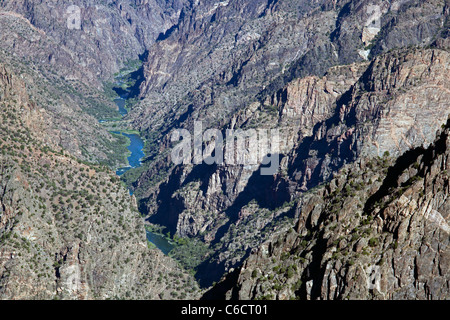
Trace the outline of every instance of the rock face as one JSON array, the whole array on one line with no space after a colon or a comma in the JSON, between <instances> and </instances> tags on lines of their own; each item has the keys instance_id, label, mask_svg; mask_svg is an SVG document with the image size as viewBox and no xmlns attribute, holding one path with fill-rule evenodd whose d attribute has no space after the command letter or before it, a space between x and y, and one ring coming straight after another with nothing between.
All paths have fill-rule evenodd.
<instances>
[{"instance_id":1,"label":"rock face","mask_svg":"<svg viewBox=\"0 0 450 320\"><path fill-rule=\"evenodd\" d=\"M156 38L177 20L181 3L175 1L162 4L154 1L136 1L120 3L110 1L101 3L97 1L3 1L0 5L0 60L14 72L21 75L33 100L50 115L46 125L54 130L47 130L48 144L59 145L81 160L105 164L116 167L125 165L123 157L117 157L118 151L111 147L119 142L98 124L98 119L118 118L117 108L110 97L105 95L105 89L110 89L108 83L113 82L113 77L126 63L143 57L147 48L154 42ZM72 25L72 21L79 21L81 24Z\"/></svg>"},{"instance_id":2,"label":"rock face","mask_svg":"<svg viewBox=\"0 0 450 320\"><path fill-rule=\"evenodd\" d=\"M266 239L283 217L293 217L295 204L300 194L328 180L346 164L362 158L375 158L388 152L396 158L408 150L420 146L426 147L435 139L435 133L447 119L449 112L448 64L449 52L441 49L411 49L394 51L380 56L369 63L365 62L331 68L324 77L311 76L295 80L275 94L236 113L230 121L229 128L251 128L253 124L269 129L275 122L282 133L280 172L276 176L260 177L258 166L210 166L204 165L177 167L172 171L170 178L145 200L151 222L167 226L171 233L184 237L199 237L216 249L200 268L201 272L210 276L205 285L225 272L237 267L253 248Z\"/></svg>"},{"instance_id":3,"label":"rock face","mask_svg":"<svg viewBox=\"0 0 450 320\"><path fill-rule=\"evenodd\" d=\"M193 289L195 281L172 260L157 250L148 248L144 226L136 207L135 200L119 182L115 175L104 166L87 165L70 155L59 146L46 144L47 127L45 120L47 116L35 102L31 101L24 82L0 64L0 97L2 122L0 128L0 297L4 299L105 299L109 298L130 299L165 299L183 297L195 298L199 293Z\"/></svg>"},{"instance_id":4,"label":"rock face","mask_svg":"<svg viewBox=\"0 0 450 320\"><path fill-rule=\"evenodd\" d=\"M200 239L213 248L213 252L200 267L200 274L211 276L204 284L209 285L223 273L237 267L255 246L262 242L283 218L292 218L294 202L298 195L329 179L346 164L363 157L377 157L388 151L395 157L409 149L431 143L437 130L448 117L448 50L445 32L448 21L448 3L440 1L298 1L293 8L291 2L239 1L218 2L185 2L177 23L159 38L151 48L144 69L145 79L141 86L141 103L133 109L129 117L135 127L145 132L150 145L155 149L139 172L126 174L125 178L140 200L140 207L148 213L150 222L165 226L171 233L180 236ZM259 166L215 166L199 165L173 166L170 157L170 135L175 128L192 129L195 120L203 120L204 128L231 129L280 129L282 136L280 150L280 172L275 176L259 177Z\"/></svg>"},{"instance_id":5,"label":"rock face","mask_svg":"<svg viewBox=\"0 0 450 320\"><path fill-rule=\"evenodd\" d=\"M2 30L2 47L12 52L18 56L40 62L42 66L53 66L56 71L67 79L76 80L101 88L103 80L111 79L113 74L117 72L126 61L137 59L153 43L160 33L165 32L178 18L181 2L176 1L164 2L139 0L122 2L109 1L101 3L97 1L49 1L45 0L29 1L3 1L0 5L0 19ZM25 30L23 24L31 27L32 31ZM31 31L32 37L27 36Z\"/></svg>"},{"instance_id":6,"label":"rock face","mask_svg":"<svg viewBox=\"0 0 450 320\"><path fill-rule=\"evenodd\" d=\"M141 86L142 96L145 100L135 114L135 125L140 128L156 130L159 126L166 129L184 122L187 117L200 118L216 125L217 119L228 119L237 110L278 91L295 78L313 74L321 76L333 65L349 64L367 59L360 55L361 50L376 55L394 48L405 47L409 45L424 45L432 43L446 21L446 4L441 1L298 1L294 4L288 1L247 1L235 0L216 3L212 1L187 2L183 8L178 23L171 28L151 48L145 68L146 79Z\"/></svg>"},{"instance_id":7,"label":"rock face","mask_svg":"<svg viewBox=\"0 0 450 320\"><path fill-rule=\"evenodd\" d=\"M448 299L450 294L448 285L450 280L449 267L450 260L449 235L448 185L449 131L450 121L436 139L427 149L419 147L408 151L398 158L385 158L363 159L345 167L337 177L315 191L301 196L296 209L295 226L281 229L257 249L253 251L241 267L206 294L205 298L228 298L251 299L261 298L280 299Z\"/></svg>"},{"instance_id":8,"label":"rock face","mask_svg":"<svg viewBox=\"0 0 450 320\"><path fill-rule=\"evenodd\" d=\"M446 204L447 128L435 139L450 110L448 20L450 6L448 0L349 0L289 1L285 0L175 1L35 1L1 1L0 6L0 59L7 68L0 67L2 113L0 203L0 295L6 298L162 298L199 297L192 280L172 259L146 247L143 228L135 202L151 223L159 224L187 243L201 243L206 248L194 249L198 277L204 287L227 276L204 297L337 299L352 298L409 299L448 299L448 217ZM204 129L279 130L281 136L279 154L279 171L271 176L260 176L260 165L173 165L170 153L172 130L180 128L193 130L194 121L202 121ZM115 166L121 162L113 146L119 142L98 124L98 119L116 117L115 107L103 91L123 65L139 58L145 60L139 98L126 119L146 137L146 157L141 168L129 171L122 177L138 199L130 196L106 167L85 162Z\"/></svg>"},{"instance_id":9,"label":"rock face","mask_svg":"<svg viewBox=\"0 0 450 320\"><path fill-rule=\"evenodd\" d=\"M382 156L386 151L397 157L411 148L423 145L425 148L434 140L436 130L446 121L450 110L448 103L449 96L448 77L449 58L447 50L406 50L380 56L372 62L356 84L336 101L336 113L328 121L323 121L314 133L312 141L301 144L292 157L291 167L295 179L300 182L300 187L305 190L328 178L334 169L345 163L361 156L366 157Z\"/></svg>"}]
</instances>

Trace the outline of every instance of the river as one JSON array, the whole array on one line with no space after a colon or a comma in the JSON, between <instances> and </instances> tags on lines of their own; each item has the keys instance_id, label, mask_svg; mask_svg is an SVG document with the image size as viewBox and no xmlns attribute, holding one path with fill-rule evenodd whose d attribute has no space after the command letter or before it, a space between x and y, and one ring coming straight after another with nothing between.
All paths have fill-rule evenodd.
<instances>
[{"instance_id":1,"label":"river","mask_svg":"<svg viewBox=\"0 0 450 320\"><path fill-rule=\"evenodd\" d=\"M145 155L143 150L144 148L144 140L137 134L130 134L122 132L114 131L111 133L120 134L125 136L130 139L130 144L128 147L128 149L131 153L128 159L129 166L117 169L116 174L119 176L123 175L126 172L131 169L140 167L143 163L141 162ZM167 240L163 235L156 233L147 230L147 239L166 255L174 248L174 245ZM122 117L126 116L128 112L126 108L125 109L127 95L122 95L121 97L114 100L119 109L119 113L120 113ZM132 195L132 191L130 189L130 195Z\"/></svg>"},{"instance_id":2,"label":"river","mask_svg":"<svg viewBox=\"0 0 450 320\"><path fill-rule=\"evenodd\" d=\"M128 158L129 166L120 168L115 172L119 177L129 170L133 168L137 168L141 166L141 160L145 155L143 151L144 142L140 136L136 134L128 134L126 133L113 131L112 133L119 134L125 136L130 139L130 144L127 149L132 153Z\"/></svg>"},{"instance_id":3,"label":"river","mask_svg":"<svg viewBox=\"0 0 450 320\"><path fill-rule=\"evenodd\" d=\"M126 103L126 101L127 95L124 95L119 98L115 99L114 101L118 107L119 108L119 112L122 116L126 116L128 112L125 107Z\"/></svg>"}]
</instances>

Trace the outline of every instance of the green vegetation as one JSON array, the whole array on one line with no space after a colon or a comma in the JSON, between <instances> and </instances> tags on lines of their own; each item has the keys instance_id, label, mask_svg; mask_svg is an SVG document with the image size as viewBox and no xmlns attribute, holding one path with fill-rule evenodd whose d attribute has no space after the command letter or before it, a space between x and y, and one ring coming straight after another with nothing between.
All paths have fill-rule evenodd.
<instances>
[{"instance_id":1,"label":"green vegetation","mask_svg":"<svg viewBox=\"0 0 450 320\"><path fill-rule=\"evenodd\" d=\"M371 238L368 243L370 247L375 247L379 245L379 240L376 238Z\"/></svg>"},{"instance_id":2,"label":"green vegetation","mask_svg":"<svg viewBox=\"0 0 450 320\"><path fill-rule=\"evenodd\" d=\"M109 157L99 164L105 165L112 168L124 166L128 164L127 158L128 158L130 152L127 148L130 144L130 139L120 134L110 133L113 137L112 141L105 139L102 140L108 151L107 156Z\"/></svg>"},{"instance_id":3,"label":"green vegetation","mask_svg":"<svg viewBox=\"0 0 450 320\"><path fill-rule=\"evenodd\" d=\"M169 256L173 258L180 263L183 268L190 271L191 273L195 274L197 267L207 258L208 258L212 251L206 244L198 239L194 238L178 237L180 236L175 235L172 237L169 232L165 234L161 231L165 228L161 226L151 225L152 226L146 225L145 227L147 231L154 233L163 237L169 242L174 245L174 248L169 252ZM151 244L152 248L155 244Z\"/></svg>"},{"instance_id":4,"label":"green vegetation","mask_svg":"<svg viewBox=\"0 0 450 320\"><path fill-rule=\"evenodd\" d=\"M211 251L207 245L198 239L182 238L175 236L173 239L177 245L169 254L169 256L180 262L180 263L186 270L190 270L195 273L196 268L208 257Z\"/></svg>"},{"instance_id":5,"label":"green vegetation","mask_svg":"<svg viewBox=\"0 0 450 320\"><path fill-rule=\"evenodd\" d=\"M124 67L122 67L118 73L117 73L113 75L117 78L121 78L128 75L128 74L133 72L137 70L142 67L143 63L141 60L137 59L129 59L124 63Z\"/></svg>"},{"instance_id":6,"label":"green vegetation","mask_svg":"<svg viewBox=\"0 0 450 320\"><path fill-rule=\"evenodd\" d=\"M120 71L114 75L117 84L118 82L123 90L127 90L135 86L138 79L137 75L135 73L142 67L143 63L140 59L131 59L124 63L124 67ZM110 88L112 87L108 87L108 92L110 92Z\"/></svg>"}]
</instances>

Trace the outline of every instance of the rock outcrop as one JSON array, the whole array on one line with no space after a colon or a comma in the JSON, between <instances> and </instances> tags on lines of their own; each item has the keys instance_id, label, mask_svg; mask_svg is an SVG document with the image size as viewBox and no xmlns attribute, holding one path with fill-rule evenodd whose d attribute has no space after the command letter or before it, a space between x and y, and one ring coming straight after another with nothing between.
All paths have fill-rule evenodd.
<instances>
[{"instance_id":1,"label":"rock outcrop","mask_svg":"<svg viewBox=\"0 0 450 320\"><path fill-rule=\"evenodd\" d=\"M448 3L440 1L336 1L298 2L295 7L284 1L237 1L220 2L186 2L182 8L178 22L156 41L150 49L144 68L145 79L141 86L141 103L133 109L129 117L135 127L144 132L152 149L142 169L125 175L125 179L140 200L140 208L147 213L150 222L165 226L171 234L200 239L214 250L201 267L199 274L211 276L206 285L240 264L255 245L263 240L283 217L291 217L296 196L328 180L343 166L362 157L381 156L386 150L396 157L411 148L431 143L437 130L448 117L448 49L445 45L445 29L448 19ZM262 177L258 175L259 166L242 166L172 165L170 155L170 135L174 129L183 128L193 131L194 121L203 121L204 128L231 129L277 129L281 130L280 171L276 176Z\"/></svg>"},{"instance_id":2,"label":"rock outcrop","mask_svg":"<svg viewBox=\"0 0 450 320\"><path fill-rule=\"evenodd\" d=\"M112 79L113 74L119 71L126 61L138 59L154 42L160 33L164 32L177 21L182 1L174 1L166 2L137 0L124 2L72 1L50 1L46 0L28 1L3 1L0 5L0 20L2 48L6 49L14 55L40 63L42 67L53 67L56 72L67 79L80 81L102 89L103 81Z\"/></svg>"},{"instance_id":3,"label":"rock outcrop","mask_svg":"<svg viewBox=\"0 0 450 320\"><path fill-rule=\"evenodd\" d=\"M47 128L45 120L48 116L29 96L24 82L7 68L0 66L0 103L2 121L0 127L0 298L8 299L168 299L198 296L194 279L179 267L177 263L158 250L148 248L143 221L136 207L136 201L120 183L114 173L104 166L86 164L72 156L59 146L46 143Z\"/></svg>"},{"instance_id":4,"label":"rock outcrop","mask_svg":"<svg viewBox=\"0 0 450 320\"><path fill-rule=\"evenodd\" d=\"M408 151L397 158L390 157L366 159L362 158L357 162L347 166L332 180L314 191L299 197L294 224L283 228L251 253L243 265L206 294L203 298L254 299L420 299L449 299L450 268L448 191L449 127L449 121L435 141L427 148L420 147Z\"/></svg>"},{"instance_id":5,"label":"rock outcrop","mask_svg":"<svg viewBox=\"0 0 450 320\"><path fill-rule=\"evenodd\" d=\"M448 63L449 55L448 50L436 49L405 49L381 55L369 63L365 62L331 68L323 78L312 76L296 80L262 102L254 104L235 114L229 124L230 128L251 128L256 124L261 128L274 128L274 122L282 134L280 170L277 175L265 177L259 176L259 166L211 166L205 165L175 167L166 182L145 200L150 222L166 226L171 233L184 237L200 237L215 250L200 268L201 274L209 276L211 281L238 266L254 247L273 231L284 217L293 218L294 206L298 195L328 180L345 165L363 158L375 158L388 153L396 158L409 149L422 146L426 147L434 140L436 132L446 120L449 113Z\"/></svg>"},{"instance_id":6,"label":"rock outcrop","mask_svg":"<svg viewBox=\"0 0 450 320\"><path fill-rule=\"evenodd\" d=\"M331 173L343 164L359 157L367 157L382 156L386 151L397 157L409 149L423 145L425 148L433 141L436 131L446 120L450 111L448 102L449 96L448 75L449 55L447 50L436 49L434 50L402 50L379 56L372 62L356 84L336 101L336 113L330 118L322 123L314 132L312 141L301 144L291 159L291 173L304 190L328 179Z\"/></svg>"},{"instance_id":7,"label":"rock outcrop","mask_svg":"<svg viewBox=\"0 0 450 320\"><path fill-rule=\"evenodd\" d=\"M0 296L9 299L40 298L86 299L105 298L198 298L193 278L172 259L146 247L144 228L137 206L150 223L161 225L196 255L187 265L196 270L202 287L226 277L203 297L301 299L448 299L448 292L447 127L440 128L450 113L448 18L450 5L448 0L349 0L287 1L283 0L177 1L34 1L1 1L0 6L0 60L0 93L2 106L0 174ZM281 136L279 150L265 153L279 156L279 172L268 176L259 175L260 164L174 165L171 160L171 133L178 128L193 130L195 121L202 121L204 129L278 130ZM118 138L113 138L97 120L117 117L116 107L104 91L125 64L144 59L139 95L124 121L144 135L146 156L140 168L126 172L121 178L134 193L132 197L105 165L115 167L123 162L117 151Z\"/></svg>"}]
</instances>

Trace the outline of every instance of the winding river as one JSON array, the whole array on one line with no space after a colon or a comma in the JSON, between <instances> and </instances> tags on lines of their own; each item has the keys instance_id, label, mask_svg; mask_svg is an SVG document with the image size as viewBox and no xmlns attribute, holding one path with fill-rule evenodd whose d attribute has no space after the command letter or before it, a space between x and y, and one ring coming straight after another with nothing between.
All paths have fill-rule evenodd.
<instances>
[{"instance_id":1,"label":"winding river","mask_svg":"<svg viewBox=\"0 0 450 320\"><path fill-rule=\"evenodd\" d=\"M125 136L130 139L130 144L128 147L128 149L131 153L128 159L129 166L117 169L116 174L119 176L123 175L126 172L131 169L140 167L142 164L142 160L145 155L143 151L144 145L144 140L137 134L128 134L123 132L113 131L111 133L120 134ZM174 248L174 245L167 240L163 235L149 231L147 229L147 239L152 243L166 255ZM120 113L122 117L126 116L128 112L125 107L127 95L118 98L114 100L119 109L119 113ZM132 192L130 189L130 195Z\"/></svg>"},{"instance_id":2,"label":"winding river","mask_svg":"<svg viewBox=\"0 0 450 320\"><path fill-rule=\"evenodd\" d=\"M132 153L128 158L129 166L120 168L115 172L119 177L129 170L133 168L137 168L141 166L141 160L145 155L143 151L144 142L140 136L136 134L128 134L126 133L113 131L112 133L121 134L126 137L130 139L130 144L127 149Z\"/></svg>"}]
</instances>

